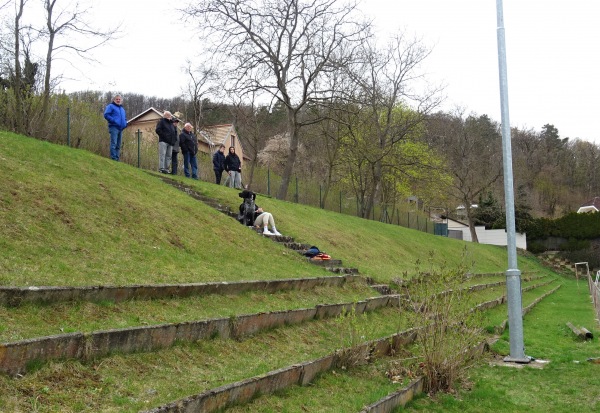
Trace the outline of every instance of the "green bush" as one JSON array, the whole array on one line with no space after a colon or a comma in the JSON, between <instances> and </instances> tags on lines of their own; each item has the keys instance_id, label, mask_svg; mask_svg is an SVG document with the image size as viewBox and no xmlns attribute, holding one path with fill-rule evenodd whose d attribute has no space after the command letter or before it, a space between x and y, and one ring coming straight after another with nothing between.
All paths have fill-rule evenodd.
<instances>
[{"instance_id":1,"label":"green bush","mask_svg":"<svg viewBox=\"0 0 600 413\"><path fill-rule=\"evenodd\" d=\"M581 262L588 262L590 269L595 269L600 268L600 254L596 251L590 248L584 250L570 251L564 251L560 253L559 256L568 260L572 263Z\"/></svg>"},{"instance_id":2,"label":"green bush","mask_svg":"<svg viewBox=\"0 0 600 413\"><path fill-rule=\"evenodd\" d=\"M543 244L535 241L538 240L544 240L550 237L555 237L564 238L569 240L561 249L570 251L574 251L589 248L589 244L581 241L600 238L600 213L586 213L582 214L574 213L571 213L554 220L546 218L539 218L532 221L528 229L527 235L528 241L528 249L533 252L539 252L543 251Z\"/></svg>"},{"instance_id":3,"label":"green bush","mask_svg":"<svg viewBox=\"0 0 600 413\"><path fill-rule=\"evenodd\" d=\"M533 242L528 242L527 246L527 250L532 253L534 254L538 254L543 252L547 250L545 244L539 241L531 241Z\"/></svg>"},{"instance_id":4,"label":"green bush","mask_svg":"<svg viewBox=\"0 0 600 413\"><path fill-rule=\"evenodd\" d=\"M560 250L563 251L567 251L571 252L576 251L585 250L590 248L591 244L589 240L582 240L573 238L569 238L568 241L560 245Z\"/></svg>"}]
</instances>

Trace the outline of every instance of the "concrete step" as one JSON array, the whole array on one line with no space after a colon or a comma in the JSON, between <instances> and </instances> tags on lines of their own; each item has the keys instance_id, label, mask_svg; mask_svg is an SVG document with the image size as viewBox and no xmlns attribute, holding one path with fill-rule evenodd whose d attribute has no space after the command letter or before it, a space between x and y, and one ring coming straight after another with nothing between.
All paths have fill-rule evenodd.
<instances>
[{"instance_id":1,"label":"concrete step","mask_svg":"<svg viewBox=\"0 0 600 413\"><path fill-rule=\"evenodd\" d=\"M342 260L335 259L325 260L317 260L307 259L311 264L327 267L341 267L342 265Z\"/></svg>"},{"instance_id":2,"label":"concrete step","mask_svg":"<svg viewBox=\"0 0 600 413\"><path fill-rule=\"evenodd\" d=\"M359 274L359 270L356 268L335 267L334 267L327 267L326 270L337 274L342 274L355 275Z\"/></svg>"},{"instance_id":3,"label":"concrete step","mask_svg":"<svg viewBox=\"0 0 600 413\"><path fill-rule=\"evenodd\" d=\"M286 248L291 249L295 251L301 252L305 251L312 246L309 244L300 243L296 242L286 242L284 243L283 243Z\"/></svg>"}]
</instances>

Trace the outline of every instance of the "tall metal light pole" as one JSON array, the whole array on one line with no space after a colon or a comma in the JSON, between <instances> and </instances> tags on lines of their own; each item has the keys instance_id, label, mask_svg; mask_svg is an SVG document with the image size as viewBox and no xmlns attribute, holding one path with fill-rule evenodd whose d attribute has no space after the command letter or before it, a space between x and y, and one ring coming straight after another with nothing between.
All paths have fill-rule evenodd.
<instances>
[{"instance_id":1,"label":"tall metal light pole","mask_svg":"<svg viewBox=\"0 0 600 413\"><path fill-rule=\"evenodd\" d=\"M497 34L500 90L501 104L504 181L506 216L508 263L508 268L506 272L506 278L508 305L508 313L510 344L510 355L505 358L505 362L529 363L531 359L524 354L523 326L522 317L521 276L517 260L514 202L514 191L512 163L511 136L509 114L506 57L505 36L502 0L496 0L497 10Z\"/></svg>"}]
</instances>

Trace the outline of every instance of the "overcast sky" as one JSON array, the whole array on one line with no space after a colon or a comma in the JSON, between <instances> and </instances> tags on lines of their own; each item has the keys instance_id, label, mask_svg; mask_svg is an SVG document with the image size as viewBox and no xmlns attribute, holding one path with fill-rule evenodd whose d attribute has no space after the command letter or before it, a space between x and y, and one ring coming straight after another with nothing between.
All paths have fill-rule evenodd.
<instances>
[{"instance_id":1,"label":"overcast sky","mask_svg":"<svg viewBox=\"0 0 600 413\"><path fill-rule=\"evenodd\" d=\"M600 94L599 80L600 0L503 0L507 53L509 105L511 125L539 131L544 124L551 123L558 129L561 137L579 138L600 143L600 133L596 124L600 109L597 104ZM431 81L446 84L444 109L448 110L457 105L477 114L485 114L500 122L496 10L496 0L362 0L362 7L374 20L382 37L398 28L421 37L433 50L424 67ZM151 96L172 97L180 94L187 81L181 69L187 58L194 60L202 46L194 37L192 28L179 21L180 15L174 8L184 6L185 1L146 0L142 1L105 0L94 2L94 21L102 28L122 22L122 37L94 53L101 64L82 66L75 61L58 63L56 69L72 80L65 80L60 86L68 91L93 89L140 93ZM80 72L74 67L84 67Z\"/></svg>"}]
</instances>

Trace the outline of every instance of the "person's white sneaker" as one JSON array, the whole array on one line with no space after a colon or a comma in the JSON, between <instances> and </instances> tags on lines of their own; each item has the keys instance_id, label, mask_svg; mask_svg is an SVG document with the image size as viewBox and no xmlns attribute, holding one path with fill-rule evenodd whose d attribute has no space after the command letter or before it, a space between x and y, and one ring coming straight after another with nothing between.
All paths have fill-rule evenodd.
<instances>
[{"instance_id":1,"label":"person's white sneaker","mask_svg":"<svg viewBox=\"0 0 600 413\"><path fill-rule=\"evenodd\" d=\"M275 235L275 234L271 232L266 228L265 227L263 231L263 235L265 235L270 236Z\"/></svg>"},{"instance_id":2,"label":"person's white sneaker","mask_svg":"<svg viewBox=\"0 0 600 413\"><path fill-rule=\"evenodd\" d=\"M275 229L272 230L273 235L279 236L283 235L280 233Z\"/></svg>"}]
</instances>

